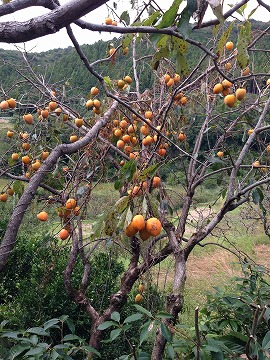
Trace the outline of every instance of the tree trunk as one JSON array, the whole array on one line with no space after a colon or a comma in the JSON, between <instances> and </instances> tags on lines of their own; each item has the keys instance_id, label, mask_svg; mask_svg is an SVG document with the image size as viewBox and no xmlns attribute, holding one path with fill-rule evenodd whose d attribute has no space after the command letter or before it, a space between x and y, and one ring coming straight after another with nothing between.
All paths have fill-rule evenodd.
<instances>
[{"instance_id":1,"label":"tree trunk","mask_svg":"<svg viewBox=\"0 0 270 360\"><path fill-rule=\"evenodd\" d=\"M166 303L166 311L172 315L172 318L163 320L163 322L169 329L177 323L178 315L181 311L183 309L184 299L183 293L186 279L186 260L185 254L183 250L178 248L174 253L175 263L174 276L174 280L173 289L171 294L167 296ZM151 360L163 360L163 355L167 341L163 336L159 328L155 341L152 353Z\"/></svg>"}]
</instances>

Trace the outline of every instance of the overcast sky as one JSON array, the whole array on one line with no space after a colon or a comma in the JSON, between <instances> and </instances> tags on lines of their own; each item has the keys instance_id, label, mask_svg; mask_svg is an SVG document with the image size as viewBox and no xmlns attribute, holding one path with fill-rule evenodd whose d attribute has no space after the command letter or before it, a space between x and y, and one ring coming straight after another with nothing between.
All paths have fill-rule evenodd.
<instances>
[{"instance_id":1,"label":"overcast sky","mask_svg":"<svg viewBox=\"0 0 270 360\"><path fill-rule=\"evenodd\" d=\"M61 29L58 33L34 40L30 41L25 44L27 51L31 51L40 52L55 48L65 48L72 45L72 44L67 35L65 29ZM74 25L73 24L72 28L80 44L91 44L101 39L105 40L109 40L115 35L110 33L102 34L96 33L81 29ZM33 7L30 9L22 10L14 14L1 17L1 21L14 21L12 20L21 21L26 20L47 12L48 10L38 7ZM82 18L84 20L93 23L103 23L106 16L108 16L110 11L106 5L105 5ZM270 22L270 14L263 8L259 7L252 17L257 20ZM246 17L257 5L257 0L250 0L245 11ZM120 14L127 6L127 0L117 0L118 14ZM167 8L172 1L173 0L157 0L159 5L164 8L165 3ZM1 47L4 49L15 49L14 45L1 43ZM209 6L206 16L207 19L215 18ZM224 0L224 3L235 4L236 0ZM65 4L71 0L60 0L60 4ZM111 7L113 1L109 1L107 4ZM182 8L186 5L185 1L181 4ZM228 7L224 6L224 11L228 10ZM17 46L23 46L23 44L17 44ZM267 2L270 0L264 0ZM115 36L119 36L117 33Z\"/></svg>"}]
</instances>

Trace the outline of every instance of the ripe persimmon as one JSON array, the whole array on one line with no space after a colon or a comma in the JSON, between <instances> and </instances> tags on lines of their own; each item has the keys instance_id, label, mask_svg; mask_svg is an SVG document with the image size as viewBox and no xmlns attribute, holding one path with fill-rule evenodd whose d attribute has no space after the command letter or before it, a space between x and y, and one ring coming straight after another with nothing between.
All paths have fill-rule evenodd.
<instances>
[{"instance_id":1,"label":"ripe persimmon","mask_svg":"<svg viewBox=\"0 0 270 360\"><path fill-rule=\"evenodd\" d=\"M133 83L132 82L132 78L128 75L124 77L124 81L129 84Z\"/></svg>"},{"instance_id":2,"label":"ripe persimmon","mask_svg":"<svg viewBox=\"0 0 270 360\"><path fill-rule=\"evenodd\" d=\"M55 111L58 106L56 102L55 101L51 101L50 103L49 101L49 110L51 111Z\"/></svg>"},{"instance_id":3,"label":"ripe persimmon","mask_svg":"<svg viewBox=\"0 0 270 360\"><path fill-rule=\"evenodd\" d=\"M18 160L19 156L18 153L13 153L11 156L12 160L14 161Z\"/></svg>"},{"instance_id":4,"label":"ripe persimmon","mask_svg":"<svg viewBox=\"0 0 270 360\"><path fill-rule=\"evenodd\" d=\"M235 95L233 94L230 94L226 95L224 99L224 103L229 107L232 108L234 106L236 99Z\"/></svg>"},{"instance_id":5,"label":"ripe persimmon","mask_svg":"<svg viewBox=\"0 0 270 360\"><path fill-rule=\"evenodd\" d=\"M144 229L145 225L145 221L143 215L139 214L137 215L135 215L132 219L131 223L133 227L139 231L143 229Z\"/></svg>"},{"instance_id":6,"label":"ripe persimmon","mask_svg":"<svg viewBox=\"0 0 270 360\"><path fill-rule=\"evenodd\" d=\"M47 221L48 217L48 213L44 211L41 211L41 212L37 214L37 218L41 221Z\"/></svg>"},{"instance_id":7,"label":"ripe persimmon","mask_svg":"<svg viewBox=\"0 0 270 360\"><path fill-rule=\"evenodd\" d=\"M77 141L78 139L77 135L71 135L70 138L70 142L73 143Z\"/></svg>"},{"instance_id":8,"label":"ripe persimmon","mask_svg":"<svg viewBox=\"0 0 270 360\"><path fill-rule=\"evenodd\" d=\"M30 125L33 124L33 115L31 114L25 114L24 116L23 114L23 119L25 122L25 123Z\"/></svg>"},{"instance_id":9,"label":"ripe persimmon","mask_svg":"<svg viewBox=\"0 0 270 360\"><path fill-rule=\"evenodd\" d=\"M0 201L5 202L7 201L8 197L9 196L5 193L2 193L0 196Z\"/></svg>"},{"instance_id":10,"label":"ripe persimmon","mask_svg":"<svg viewBox=\"0 0 270 360\"><path fill-rule=\"evenodd\" d=\"M31 147L29 143L25 142L27 143L23 143L22 146L22 148L26 151L28 151L30 148Z\"/></svg>"},{"instance_id":11,"label":"ripe persimmon","mask_svg":"<svg viewBox=\"0 0 270 360\"><path fill-rule=\"evenodd\" d=\"M153 114L152 111L148 111L150 110L146 111L145 112L145 118L148 119L152 119L153 118Z\"/></svg>"},{"instance_id":12,"label":"ripe persimmon","mask_svg":"<svg viewBox=\"0 0 270 360\"><path fill-rule=\"evenodd\" d=\"M140 236L143 241L145 241L149 239L151 235L147 232L146 228L145 228L141 230L140 229L139 234Z\"/></svg>"},{"instance_id":13,"label":"ripe persimmon","mask_svg":"<svg viewBox=\"0 0 270 360\"><path fill-rule=\"evenodd\" d=\"M231 88L232 87L232 83L226 79L225 78L222 82L222 85L224 89Z\"/></svg>"},{"instance_id":14,"label":"ripe persimmon","mask_svg":"<svg viewBox=\"0 0 270 360\"><path fill-rule=\"evenodd\" d=\"M220 158L224 156L224 152L222 151L218 151L217 154L218 157Z\"/></svg>"},{"instance_id":15,"label":"ripe persimmon","mask_svg":"<svg viewBox=\"0 0 270 360\"><path fill-rule=\"evenodd\" d=\"M160 220L154 217L147 219L145 226L146 231L152 236L156 236L160 234L162 227Z\"/></svg>"},{"instance_id":16,"label":"ripe persimmon","mask_svg":"<svg viewBox=\"0 0 270 360\"><path fill-rule=\"evenodd\" d=\"M41 159L44 160L49 156L49 152L47 151L43 151L41 155Z\"/></svg>"},{"instance_id":17,"label":"ripe persimmon","mask_svg":"<svg viewBox=\"0 0 270 360\"><path fill-rule=\"evenodd\" d=\"M146 125L142 125L140 129L140 131L143 135L147 136L149 133L149 129L148 125L144 124Z\"/></svg>"},{"instance_id":18,"label":"ripe persimmon","mask_svg":"<svg viewBox=\"0 0 270 360\"><path fill-rule=\"evenodd\" d=\"M27 155L26 155L22 157L22 162L27 165L31 162L31 160L29 156Z\"/></svg>"},{"instance_id":19,"label":"ripe persimmon","mask_svg":"<svg viewBox=\"0 0 270 360\"><path fill-rule=\"evenodd\" d=\"M112 18L108 17L104 19L106 20L103 22L107 25L112 25L112 21L113 22Z\"/></svg>"},{"instance_id":20,"label":"ripe persimmon","mask_svg":"<svg viewBox=\"0 0 270 360\"><path fill-rule=\"evenodd\" d=\"M226 50L231 51L232 51L232 50L234 46L233 42L232 41L228 41L225 46Z\"/></svg>"},{"instance_id":21,"label":"ripe persimmon","mask_svg":"<svg viewBox=\"0 0 270 360\"><path fill-rule=\"evenodd\" d=\"M70 235L68 231L69 230L63 229L59 232L59 236L61 240L66 240Z\"/></svg>"},{"instance_id":22,"label":"ripe persimmon","mask_svg":"<svg viewBox=\"0 0 270 360\"><path fill-rule=\"evenodd\" d=\"M75 124L78 128L82 127L84 122L82 118L76 118L75 120Z\"/></svg>"},{"instance_id":23,"label":"ripe persimmon","mask_svg":"<svg viewBox=\"0 0 270 360\"><path fill-rule=\"evenodd\" d=\"M138 229L134 227L132 223L131 223L126 227L125 232L126 236L131 237L135 235L138 231Z\"/></svg>"},{"instance_id":24,"label":"ripe persimmon","mask_svg":"<svg viewBox=\"0 0 270 360\"><path fill-rule=\"evenodd\" d=\"M153 139L150 135L148 135L142 140L142 144L145 146L150 146L154 140Z\"/></svg>"},{"instance_id":25,"label":"ripe persimmon","mask_svg":"<svg viewBox=\"0 0 270 360\"><path fill-rule=\"evenodd\" d=\"M76 206L73 210L74 215L77 216L80 214L80 207L78 206Z\"/></svg>"},{"instance_id":26,"label":"ripe persimmon","mask_svg":"<svg viewBox=\"0 0 270 360\"><path fill-rule=\"evenodd\" d=\"M86 104L85 103L87 109L91 109L94 105L93 100L91 99L87 101Z\"/></svg>"},{"instance_id":27,"label":"ripe persimmon","mask_svg":"<svg viewBox=\"0 0 270 360\"><path fill-rule=\"evenodd\" d=\"M120 89L124 89L123 88L125 85L126 84L124 80L121 79L117 81L117 85Z\"/></svg>"},{"instance_id":28,"label":"ripe persimmon","mask_svg":"<svg viewBox=\"0 0 270 360\"><path fill-rule=\"evenodd\" d=\"M0 108L1 110L5 110L9 108L9 103L5 100L0 103Z\"/></svg>"},{"instance_id":29,"label":"ripe persimmon","mask_svg":"<svg viewBox=\"0 0 270 360\"><path fill-rule=\"evenodd\" d=\"M165 156L166 152L166 149L162 148L158 150L158 155L162 157Z\"/></svg>"},{"instance_id":30,"label":"ripe persimmon","mask_svg":"<svg viewBox=\"0 0 270 360\"><path fill-rule=\"evenodd\" d=\"M99 108L100 108L101 104L101 103L98 99L94 99L93 102L94 107Z\"/></svg>"},{"instance_id":31,"label":"ripe persimmon","mask_svg":"<svg viewBox=\"0 0 270 360\"><path fill-rule=\"evenodd\" d=\"M73 198L69 198L66 202L65 206L67 210L74 209L76 207L77 203L75 199Z\"/></svg>"},{"instance_id":32,"label":"ripe persimmon","mask_svg":"<svg viewBox=\"0 0 270 360\"><path fill-rule=\"evenodd\" d=\"M10 130L7 131L7 136L8 138L12 138L14 134L14 132Z\"/></svg>"},{"instance_id":33,"label":"ripe persimmon","mask_svg":"<svg viewBox=\"0 0 270 360\"><path fill-rule=\"evenodd\" d=\"M168 82L165 84L169 87L170 87L174 85L174 79L172 78L170 78Z\"/></svg>"},{"instance_id":34,"label":"ripe persimmon","mask_svg":"<svg viewBox=\"0 0 270 360\"><path fill-rule=\"evenodd\" d=\"M117 148L122 149L124 148L125 144L123 140L118 140L116 144Z\"/></svg>"},{"instance_id":35,"label":"ripe persimmon","mask_svg":"<svg viewBox=\"0 0 270 360\"><path fill-rule=\"evenodd\" d=\"M55 109L54 112L57 116L60 116L62 112L62 109L59 107ZM63 117L63 121L67 121L64 119ZM65 115L67 115L66 113Z\"/></svg>"},{"instance_id":36,"label":"ripe persimmon","mask_svg":"<svg viewBox=\"0 0 270 360\"><path fill-rule=\"evenodd\" d=\"M15 195L14 194L14 189L10 187L9 187L7 191L7 194L11 196Z\"/></svg>"},{"instance_id":37,"label":"ripe persimmon","mask_svg":"<svg viewBox=\"0 0 270 360\"><path fill-rule=\"evenodd\" d=\"M213 89L213 93L216 94L218 94L222 92L223 90L223 85L221 83L217 83L214 87Z\"/></svg>"},{"instance_id":38,"label":"ripe persimmon","mask_svg":"<svg viewBox=\"0 0 270 360\"><path fill-rule=\"evenodd\" d=\"M120 128L122 129L126 129L128 125L127 121L124 119L122 119L119 124Z\"/></svg>"},{"instance_id":39,"label":"ripe persimmon","mask_svg":"<svg viewBox=\"0 0 270 360\"><path fill-rule=\"evenodd\" d=\"M171 78L169 74L165 74L164 77L164 78L165 83L169 83L168 82Z\"/></svg>"},{"instance_id":40,"label":"ripe persimmon","mask_svg":"<svg viewBox=\"0 0 270 360\"><path fill-rule=\"evenodd\" d=\"M8 98L10 99L7 99L8 104L11 109L14 109L16 106L16 100L12 98Z\"/></svg>"},{"instance_id":41,"label":"ripe persimmon","mask_svg":"<svg viewBox=\"0 0 270 360\"><path fill-rule=\"evenodd\" d=\"M186 105L187 101L187 97L183 96L180 100L181 101L179 101L181 105Z\"/></svg>"},{"instance_id":42,"label":"ripe persimmon","mask_svg":"<svg viewBox=\"0 0 270 360\"><path fill-rule=\"evenodd\" d=\"M143 297L139 292L135 297L135 303L139 303L142 302L143 298Z\"/></svg>"},{"instance_id":43,"label":"ripe persimmon","mask_svg":"<svg viewBox=\"0 0 270 360\"><path fill-rule=\"evenodd\" d=\"M155 188L159 187L161 182L161 180L159 176L154 176L152 180L152 186Z\"/></svg>"},{"instance_id":44,"label":"ripe persimmon","mask_svg":"<svg viewBox=\"0 0 270 360\"><path fill-rule=\"evenodd\" d=\"M32 169L36 171L40 168L41 164L39 160L36 160L32 165Z\"/></svg>"},{"instance_id":45,"label":"ripe persimmon","mask_svg":"<svg viewBox=\"0 0 270 360\"><path fill-rule=\"evenodd\" d=\"M95 96L98 95L99 91L100 90L96 87L92 87L90 91L91 95Z\"/></svg>"},{"instance_id":46,"label":"ripe persimmon","mask_svg":"<svg viewBox=\"0 0 270 360\"><path fill-rule=\"evenodd\" d=\"M41 115L44 119L48 118L49 114L49 111L47 109L43 109L42 111L41 109Z\"/></svg>"},{"instance_id":47,"label":"ripe persimmon","mask_svg":"<svg viewBox=\"0 0 270 360\"><path fill-rule=\"evenodd\" d=\"M123 134L122 140L126 143L130 143L131 142L131 138L130 135L126 134L124 136Z\"/></svg>"},{"instance_id":48,"label":"ripe persimmon","mask_svg":"<svg viewBox=\"0 0 270 360\"><path fill-rule=\"evenodd\" d=\"M235 93L235 95L237 99L237 100L241 101L246 95L246 89L244 88L238 88Z\"/></svg>"},{"instance_id":49,"label":"ripe persimmon","mask_svg":"<svg viewBox=\"0 0 270 360\"><path fill-rule=\"evenodd\" d=\"M182 142L183 141L185 141L187 137L185 133L182 131L181 131L178 136L178 140Z\"/></svg>"}]
</instances>

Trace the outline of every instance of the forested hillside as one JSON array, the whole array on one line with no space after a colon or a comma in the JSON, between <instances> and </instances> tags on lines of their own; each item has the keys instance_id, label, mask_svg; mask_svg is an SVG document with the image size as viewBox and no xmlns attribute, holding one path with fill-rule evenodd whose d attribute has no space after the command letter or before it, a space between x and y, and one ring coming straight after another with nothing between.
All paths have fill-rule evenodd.
<instances>
[{"instance_id":1,"label":"forested hillside","mask_svg":"<svg viewBox=\"0 0 270 360\"><path fill-rule=\"evenodd\" d=\"M64 93L69 100L83 96L88 93L90 88L96 81L92 75L86 70L73 47L69 47L65 49L58 49L40 53L29 53L28 56L29 63L35 71L44 77L46 82L56 84L54 86L62 91L64 86ZM14 83L14 79L19 79L20 75L16 70L21 63L19 70L24 74L28 73L26 64L22 62L22 54L18 51L14 51L0 50L1 65L0 69L1 87L8 90ZM128 73L132 74L132 61L131 57L122 55L116 59L114 63L110 65L109 70L107 66L102 65L96 68L103 76L107 76L113 79L123 78L123 68ZM108 50L112 44L115 46L119 45L119 39L113 38L109 42L99 41L91 45L85 45L81 47L90 62L91 63L97 59L107 58L108 54ZM250 70L256 72L261 71L268 64L269 68L269 55L266 53L258 55L255 48L251 47L250 58L255 68ZM141 91L151 87L153 79L153 74L150 68L141 65L139 60L137 63L140 82ZM205 29L195 30L190 33L189 37L205 45L209 46L213 40L211 29ZM187 55L191 69L204 54L198 47L189 47ZM137 48L137 60L150 54L152 47L148 41L140 39ZM262 22L252 21L252 39L256 37L262 30L266 28L267 24ZM269 46L269 35L264 37L256 43L256 48L267 49ZM19 86L12 91L12 95L17 99L22 97L22 93ZM230 36L233 41L237 39L237 30L235 26ZM23 87L25 93L26 85L24 82ZM32 102L37 101L33 97Z\"/></svg>"}]
</instances>

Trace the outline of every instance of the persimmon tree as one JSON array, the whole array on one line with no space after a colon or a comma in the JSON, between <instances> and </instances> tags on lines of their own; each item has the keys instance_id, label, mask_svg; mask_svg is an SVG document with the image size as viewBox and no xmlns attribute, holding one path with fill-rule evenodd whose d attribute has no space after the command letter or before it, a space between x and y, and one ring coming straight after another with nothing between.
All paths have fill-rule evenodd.
<instances>
[{"instance_id":1,"label":"persimmon tree","mask_svg":"<svg viewBox=\"0 0 270 360\"><path fill-rule=\"evenodd\" d=\"M84 107L74 109L56 85L35 74L27 55L22 53L28 72L18 72L39 94L34 105L12 97L12 89L4 90L0 107L3 112L11 109L17 118L15 130L7 132L10 143L10 150L1 156L1 176L11 180L2 191L0 201L5 202L17 192L17 200L0 246L0 271L4 267L16 243L16 237L25 213L41 188L48 194L47 199L38 204L37 216L40 221L50 221L58 216L59 227L55 231L61 247L63 240L71 249L64 276L66 291L74 302L82 306L91 319L90 345L98 350L104 333L99 326L110 319L112 314L122 309L132 288L139 285L136 301L143 300L144 288L140 283L145 274L170 256L174 263L172 288L167 294L164 310L172 316L163 320L166 327L172 330L183 307L187 260L193 249L207 239L228 213L253 200L262 207L265 187L269 180L269 85L267 65L258 71L252 55L255 51L263 54L265 49L255 48L262 37L267 36L268 28L258 32L253 30L245 6L249 1L240 1L223 14L221 1L189 1L180 12L181 0L176 0L164 11L153 1L137 5L135 22L131 23L127 11L117 17L117 9L108 8L111 13L102 25L89 23L79 19L107 2L103 1L75 0L63 5L57 1L45 0L41 1L13 0L0 6L0 15L9 14L34 5L49 8L49 13L25 22L0 22L0 41L18 43L56 32L64 27L86 69L96 80L85 96ZM128 267L122 276L118 291L111 295L109 307L98 312L87 295L91 256L97 251L105 251L107 242L120 254L129 259ZM91 235L85 235L83 218L98 182L107 181L106 172L99 170L106 159L117 170L117 178L112 185L120 194L113 207L98 215L91 227ZM109 45L108 53L93 63L89 62L70 27L72 23L88 31L111 32L121 34L118 46ZM222 190L214 206L197 221L190 222L190 215L194 205L194 199L202 184L212 177L220 183ZM160 174L163 167L181 170L181 190L172 197L182 198L181 212L172 207L172 199ZM131 55L133 63L132 73L123 69L123 79L111 79L108 75L110 66L121 66L121 59ZM157 329L151 355L152 359L162 359L167 340L162 330ZM150 89L140 89L139 63L152 67L154 79ZM76 289L71 281L76 261L83 261L84 271L80 286ZM210 26L214 36L203 43L196 40L196 30ZM45 138L62 124L70 141L65 141L59 136ZM136 51L139 45L150 47L151 55L138 59ZM188 56L189 49L197 49L199 59L191 68ZM213 20L204 22L204 14L209 3L213 10ZM257 4L269 14L269 5L260 0ZM22 113L20 109L29 106L35 111ZM231 34L236 28L238 37L232 41ZM29 183L20 192L18 183ZM54 178L60 179L61 188L53 183ZM241 20L233 20L236 13L240 14ZM114 17L118 24L112 24L110 17ZM69 163L63 167L62 162L67 159ZM256 88L250 92L251 84Z\"/></svg>"}]
</instances>

